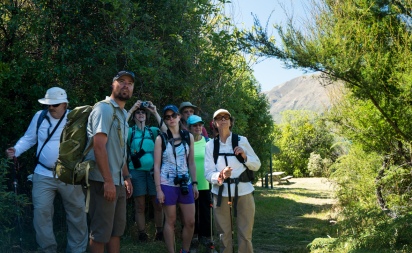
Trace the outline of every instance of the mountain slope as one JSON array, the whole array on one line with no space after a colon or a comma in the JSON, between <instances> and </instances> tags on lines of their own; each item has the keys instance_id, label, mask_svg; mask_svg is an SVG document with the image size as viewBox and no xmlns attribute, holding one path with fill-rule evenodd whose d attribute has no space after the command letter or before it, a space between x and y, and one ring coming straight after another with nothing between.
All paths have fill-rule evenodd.
<instances>
[{"instance_id":1,"label":"mountain slope","mask_svg":"<svg viewBox=\"0 0 412 253\"><path fill-rule=\"evenodd\" d=\"M307 75L296 78L275 87L271 90L265 93L271 106L270 113L276 123L280 123L281 119L281 112L288 110L312 110L320 113L330 108L331 103L329 98L331 93L335 90L338 85L336 83L325 85L326 84L325 80L321 78L319 74L314 74L312 75Z\"/></svg>"}]
</instances>

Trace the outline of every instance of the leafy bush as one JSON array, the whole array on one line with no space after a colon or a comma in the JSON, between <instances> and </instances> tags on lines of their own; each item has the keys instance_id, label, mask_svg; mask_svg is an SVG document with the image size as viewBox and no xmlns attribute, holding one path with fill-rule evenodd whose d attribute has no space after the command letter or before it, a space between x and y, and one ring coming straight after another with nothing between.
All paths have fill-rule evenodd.
<instances>
[{"instance_id":1,"label":"leafy bush","mask_svg":"<svg viewBox=\"0 0 412 253\"><path fill-rule=\"evenodd\" d=\"M6 249L10 249L12 245L18 242L17 235L21 234L23 227L22 228L25 207L30 203L26 195L16 194L13 190L13 185L12 178L10 178L10 171L15 168L8 169L11 167L10 161L2 158L0 161L0 229L0 250L2 253Z\"/></svg>"},{"instance_id":2,"label":"leafy bush","mask_svg":"<svg viewBox=\"0 0 412 253\"><path fill-rule=\"evenodd\" d=\"M344 247L344 245L349 243L354 249L387 249L393 252L393 250L402 250L411 248L410 240L412 233L410 226L412 220L412 216L409 209L397 213L396 218L390 217L386 211L381 209L377 204L376 186L375 181L382 164L382 157L374 153L365 153L359 146L353 145L348 155L342 157L331 167L335 170L330 177L337 182L336 196L339 202L340 210L340 219L339 226L340 236L337 241L336 248ZM405 207L403 198L399 194L397 199L393 195L385 195L386 199L390 199L391 206L401 206Z\"/></svg>"}]
</instances>

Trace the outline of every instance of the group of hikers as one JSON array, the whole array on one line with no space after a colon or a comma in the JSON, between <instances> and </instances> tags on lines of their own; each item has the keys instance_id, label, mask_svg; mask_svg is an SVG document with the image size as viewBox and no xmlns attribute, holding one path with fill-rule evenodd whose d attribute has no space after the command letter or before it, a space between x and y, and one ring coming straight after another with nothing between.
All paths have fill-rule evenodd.
<instances>
[{"instance_id":1,"label":"group of hikers","mask_svg":"<svg viewBox=\"0 0 412 253\"><path fill-rule=\"evenodd\" d=\"M67 184L59 180L53 170L59 155L60 137L67 121L69 101L65 90L58 87L48 89L44 98L37 100L48 108L43 120L39 120L43 111L38 111L34 116L27 130L14 146L7 149L6 153L9 158L17 157L37 143L36 164L33 176L32 202L34 207L33 222L37 242L42 252L57 252L57 244L53 231L54 199L58 191L61 196L65 211L68 231L66 252L76 253L85 252L120 252L120 239L126 229L126 199L133 197L135 213L134 220L139 231L137 241L146 242L150 239L146 231L145 202L148 194L153 206L156 231L152 238L156 241L164 241L168 252L175 252L175 222L180 218L182 225L182 253L189 252L194 241L206 245L212 245L211 209L213 210L214 228L213 234L219 237L219 252L234 252L233 218L236 218L238 252L253 252L252 237L255 208L253 194L254 188L251 182L251 172L260 169L260 161L245 137L232 133L234 118L227 109L219 109L214 112L209 139L205 123L198 114L198 107L188 102L181 103L179 107L171 104L165 106L160 115L152 101L137 100L129 111L124 108L127 101L132 97L135 79L134 72L123 70L115 75L111 84L111 95L93 106L87 121L87 135L91 148L84 159L95 161L96 167L88 172L88 204L89 226L86 214L86 199L82 185ZM148 126L149 115L155 116L158 126Z\"/></svg>"}]
</instances>

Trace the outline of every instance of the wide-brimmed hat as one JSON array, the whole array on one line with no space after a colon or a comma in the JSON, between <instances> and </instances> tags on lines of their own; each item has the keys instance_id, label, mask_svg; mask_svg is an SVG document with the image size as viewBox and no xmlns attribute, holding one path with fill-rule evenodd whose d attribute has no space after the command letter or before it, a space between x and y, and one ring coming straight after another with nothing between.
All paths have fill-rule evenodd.
<instances>
[{"instance_id":1,"label":"wide-brimmed hat","mask_svg":"<svg viewBox=\"0 0 412 253\"><path fill-rule=\"evenodd\" d=\"M68 103L67 94L65 90L61 88L57 87L53 87L53 88L48 89L46 93L44 98L38 100L39 103L47 105L51 105L63 103Z\"/></svg>"},{"instance_id":2,"label":"wide-brimmed hat","mask_svg":"<svg viewBox=\"0 0 412 253\"><path fill-rule=\"evenodd\" d=\"M191 115L187 120L187 125L189 126L200 122L200 123L204 124L204 122L200 116L195 115Z\"/></svg>"},{"instance_id":3,"label":"wide-brimmed hat","mask_svg":"<svg viewBox=\"0 0 412 253\"><path fill-rule=\"evenodd\" d=\"M194 105L190 102L182 102L179 107L179 111L182 112L182 110L186 107L192 107L195 111L196 112L198 111L198 107Z\"/></svg>"},{"instance_id":4,"label":"wide-brimmed hat","mask_svg":"<svg viewBox=\"0 0 412 253\"><path fill-rule=\"evenodd\" d=\"M228 114L231 118L231 115L228 110L224 109L218 109L218 110L214 112L213 117L214 118L220 114Z\"/></svg>"},{"instance_id":5,"label":"wide-brimmed hat","mask_svg":"<svg viewBox=\"0 0 412 253\"><path fill-rule=\"evenodd\" d=\"M125 70L118 72L114 78L113 77L113 81L114 81L120 78L121 77L126 75L131 77L134 83L135 79L135 74L133 72Z\"/></svg>"},{"instance_id":6,"label":"wide-brimmed hat","mask_svg":"<svg viewBox=\"0 0 412 253\"><path fill-rule=\"evenodd\" d=\"M179 113L179 112L178 108L174 105L168 105L164 107L163 110L163 116L167 110L171 110L175 113Z\"/></svg>"}]
</instances>

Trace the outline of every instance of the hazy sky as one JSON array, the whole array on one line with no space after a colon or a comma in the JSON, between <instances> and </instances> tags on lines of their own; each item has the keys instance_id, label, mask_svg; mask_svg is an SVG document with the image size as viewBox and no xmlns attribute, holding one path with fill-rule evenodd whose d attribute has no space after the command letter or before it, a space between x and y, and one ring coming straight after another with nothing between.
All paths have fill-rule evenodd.
<instances>
[{"instance_id":1,"label":"hazy sky","mask_svg":"<svg viewBox=\"0 0 412 253\"><path fill-rule=\"evenodd\" d=\"M270 17L268 28L271 28L273 23L278 22L285 24L286 18L282 6L287 9L288 14L293 13L294 17L301 17L305 16L303 5L309 1L307 0L232 0L232 3L226 5L225 13L232 18L237 26L241 28L251 28L253 25L253 20L252 13L258 17L263 27L265 27L268 19ZM284 68L282 63L278 60L274 58L269 58L252 66L254 72L254 76L261 85L263 91L269 91L275 86L283 83L304 74L301 70Z\"/></svg>"}]
</instances>

